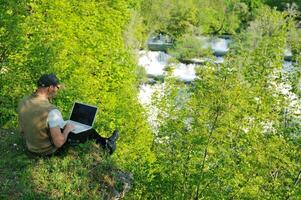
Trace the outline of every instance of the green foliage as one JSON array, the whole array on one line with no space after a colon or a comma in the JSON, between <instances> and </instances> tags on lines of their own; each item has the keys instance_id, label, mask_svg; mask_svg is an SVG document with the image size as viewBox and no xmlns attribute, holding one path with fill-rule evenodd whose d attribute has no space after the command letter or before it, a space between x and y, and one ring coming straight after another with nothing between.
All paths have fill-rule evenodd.
<instances>
[{"instance_id":1,"label":"green foliage","mask_svg":"<svg viewBox=\"0 0 301 200\"><path fill-rule=\"evenodd\" d=\"M117 126L120 131L120 139L118 143L119 154L113 158L118 161L123 168L137 166L137 169L153 159L150 150L150 146L152 142L152 137L141 106L137 103L138 81L136 75L137 67L131 51L125 46L124 37L124 31L128 26L132 12L129 8L134 7L135 2L119 1L66 1L57 0L53 1L41 0L27 2L15 0L11 1L2 1L0 5L1 25L0 33L1 49L1 55L0 64L1 68L0 91L0 127L15 127L17 123L16 107L20 99L24 96L34 92L36 81L41 74L52 72L56 73L60 80L65 86L53 103L62 111L63 116L67 119L74 100L98 106L98 112L94 126L102 136L108 136ZM42 184L47 189L54 192L57 188L47 188L48 184L56 181L51 179L46 179ZM65 182L69 190L76 186L69 185L70 179ZM60 171L54 170L57 175L61 176ZM87 174L82 173L84 181ZM38 170L37 175L43 173ZM83 185L89 185L86 181ZM58 196L64 196L61 192ZM40 170L49 170L42 168Z\"/></svg>"},{"instance_id":2,"label":"green foliage","mask_svg":"<svg viewBox=\"0 0 301 200\"><path fill-rule=\"evenodd\" d=\"M246 23L247 20L248 8L245 4L238 1L229 1L218 0L214 1L203 1L199 3L200 8L199 12L199 24L201 29L204 33L217 34L234 34L242 27L242 23Z\"/></svg>"},{"instance_id":3,"label":"green foliage","mask_svg":"<svg viewBox=\"0 0 301 200\"><path fill-rule=\"evenodd\" d=\"M137 11L133 10L131 15L131 19L124 33L124 36L125 44L129 47L133 49L138 49L145 46L147 38L147 35L144 24L143 23L143 19Z\"/></svg>"},{"instance_id":4,"label":"green foliage","mask_svg":"<svg viewBox=\"0 0 301 200\"><path fill-rule=\"evenodd\" d=\"M91 199L108 198L100 182L113 182L116 165L133 173L135 182L133 191L128 194L127 199L297 199L301 196L300 186L300 126L298 113L288 113L289 102L277 87L284 81L281 73L284 47L289 46L293 53L294 71L287 80L293 87L292 91L300 94L300 30L296 29L294 20L298 14L293 10L280 12L263 5L267 2L272 5L271 1L227 0L192 0L184 1L168 0L140 1L136 0L104 1L46 0L24 1L13 0L0 2L0 127L16 127L16 106L21 97L34 91L36 79L42 74L50 72L56 73L65 86L54 102L67 118L73 101L80 101L99 106L99 110L95 125L101 135L106 136L117 126L120 130L118 148L112 159L104 158L98 147L88 143L69 151L61 157L32 159L24 150L20 137L14 134L0 135L1 151L0 168L1 198L47 199L52 198L87 198ZM154 102L159 109L157 133L152 134L143 110L137 101L138 86L144 73L136 67L133 49L143 47L147 36L153 32L164 32L176 38L175 48L171 53L181 60L209 55L201 49L202 44L197 37L201 34L235 34L232 47L223 64L208 63L198 68L198 79L189 86L168 77L164 79L164 95L155 97Z\"/></svg>"},{"instance_id":5,"label":"green foliage","mask_svg":"<svg viewBox=\"0 0 301 200\"><path fill-rule=\"evenodd\" d=\"M10 10L22 21L12 20L8 15L3 28L8 31L0 38L4 41L7 37L16 43L2 42L7 46L9 54L1 63L2 68L7 68L7 72L2 74L1 85L1 109L5 109L1 117L1 126L10 126L16 124L15 110L17 103L21 97L33 91L37 79L42 73L55 72L66 87L54 102L63 112L63 116L68 116L72 104L75 100L97 105L99 110L96 122L97 129L102 132L112 130L117 126L122 127L122 131L128 131L134 128L129 126L129 119L140 118L141 109L136 100L137 91L136 87L137 81L135 76L136 66L131 54L125 50L122 34L129 19L129 13L126 2L120 1L113 2L109 1L99 2L57 1L37 1L32 3L16 4L11 3L2 4L1 10Z\"/></svg>"},{"instance_id":6,"label":"green foliage","mask_svg":"<svg viewBox=\"0 0 301 200\"><path fill-rule=\"evenodd\" d=\"M56 102L61 108L67 116L72 102L76 100L98 105L101 103L100 109L107 111L99 113L99 123L105 127L110 129L122 122L112 122L112 118L116 118L113 113L126 101L132 101L135 96L135 77L130 76L125 78L135 70L131 56L125 52L123 41L121 35L129 17L124 3L110 3L67 2L47 2L36 2L21 6L25 14L20 22L16 21L11 21L5 24L4 28L14 25L18 27L11 29L8 34L11 38L19 39L15 46L6 43L10 51L8 58L0 65L7 68L8 72L4 73L2 81L7 84L1 84L2 88L1 93L5 96L13 98L16 103L21 96L34 89L35 81L42 73L51 72L56 72L67 88ZM17 104L13 102L8 102L0 107L14 108ZM10 117L7 115L7 119L1 120L1 125L4 126ZM11 5L7 5L3 9L19 9ZM121 96L130 96L120 102L118 98ZM130 89L125 87L125 85L130 86ZM10 91L16 92L15 96ZM99 11L98 7L104 8ZM114 124L109 125L109 121ZM106 45L109 41L110 45Z\"/></svg>"},{"instance_id":7,"label":"green foliage","mask_svg":"<svg viewBox=\"0 0 301 200\"><path fill-rule=\"evenodd\" d=\"M181 1L171 0L158 0L152 1L148 0L146 1L141 1L140 12L142 17L143 17L146 28L144 34L155 32L163 32L173 36L177 39L179 37L188 32L192 29L196 29L203 34L211 34L215 35L232 34L234 35L242 31L247 27L249 22L253 20L257 15L257 10L265 6L266 4L272 7L275 6L285 11L290 2L289 8L291 8L294 2L294 6L300 7L300 2L296 1L280 1L258 0L204 0L200 1L196 0Z\"/></svg>"},{"instance_id":8,"label":"green foliage","mask_svg":"<svg viewBox=\"0 0 301 200\"><path fill-rule=\"evenodd\" d=\"M243 2L247 4L250 10L251 11L257 10L255 9L262 7L260 6L264 5L265 0L241 0L241 2Z\"/></svg>"},{"instance_id":9,"label":"green foliage","mask_svg":"<svg viewBox=\"0 0 301 200\"><path fill-rule=\"evenodd\" d=\"M294 5L298 6L299 10L301 9L301 1L299 0L283 0L279 1L269 0L265 0L265 3L272 7L276 7L278 9L284 11L282 10L286 10L289 5L296 4Z\"/></svg>"},{"instance_id":10,"label":"green foliage","mask_svg":"<svg viewBox=\"0 0 301 200\"><path fill-rule=\"evenodd\" d=\"M171 9L170 14L170 18L167 24L166 31L169 34L175 37L183 35L188 30L192 27L193 27L197 26L198 22L197 15L198 11L197 9L194 5L193 1L176 1L175 6L175 7Z\"/></svg>"},{"instance_id":11,"label":"green foliage","mask_svg":"<svg viewBox=\"0 0 301 200\"><path fill-rule=\"evenodd\" d=\"M146 27L150 33L155 32L161 32L166 33L176 38L176 37L180 36L193 27L198 27L198 20L197 16L199 11L196 5L194 0L185 1L167 0L161 0L151 1L147 0L142 2L141 9L141 14L144 18Z\"/></svg>"},{"instance_id":12,"label":"green foliage","mask_svg":"<svg viewBox=\"0 0 301 200\"><path fill-rule=\"evenodd\" d=\"M294 93L298 94L300 97L301 93L300 80L301 70L300 66L301 58L301 36L300 38L301 33L301 29L299 28L295 28L295 21L292 21L292 19L296 18L299 13L293 8L293 9L286 11L287 15L287 19L288 17L291 21L290 25L291 27L289 30L287 42L287 46L291 49L293 55L293 59L291 59L295 62L293 63L294 67L294 70L289 74L289 78L291 82L293 89Z\"/></svg>"},{"instance_id":13,"label":"green foliage","mask_svg":"<svg viewBox=\"0 0 301 200\"><path fill-rule=\"evenodd\" d=\"M211 53L209 49L207 49L204 47L205 45L202 39L196 36L194 36L190 34L186 34L184 35L176 41L175 48L170 50L169 53L175 57L179 60L185 60L189 59L196 58L208 57L210 54Z\"/></svg>"},{"instance_id":14,"label":"green foliage","mask_svg":"<svg viewBox=\"0 0 301 200\"><path fill-rule=\"evenodd\" d=\"M159 32L163 32L173 36L173 37L177 38L188 32L192 29L195 29L205 34L234 34L246 25L249 19L248 6L244 3L237 0L231 0L227 1L221 0L210 1L208 0L200 1L192 0L186 1L164 0L157 0L155 1L143 1L141 7L141 13L145 20L145 24L149 31L150 32L156 31Z\"/></svg>"},{"instance_id":15,"label":"green foliage","mask_svg":"<svg viewBox=\"0 0 301 200\"><path fill-rule=\"evenodd\" d=\"M186 86L172 79L166 79L164 87L165 91L163 97L157 97L155 102L160 111L158 118L160 124L154 146L156 157L148 190L152 192L142 196L148 199L199 199L283 199L288 198L297 199L301 192L298 186L300 171L300 137L296 135L296 131L301 127L291 123L284 123L284 112L287 108L287 104L277 85L281 84L281 71L283 59L283 52L288 36L288 32L291 28L285 17L285 13L280 13L267 7L258 10L256 20L250 24L250 28L235 41L237 45L233 47L233 53L226 58L226 62L222 65L208 64L199 68L197 80L190 86Z\"/></svg>"}]
</instances>

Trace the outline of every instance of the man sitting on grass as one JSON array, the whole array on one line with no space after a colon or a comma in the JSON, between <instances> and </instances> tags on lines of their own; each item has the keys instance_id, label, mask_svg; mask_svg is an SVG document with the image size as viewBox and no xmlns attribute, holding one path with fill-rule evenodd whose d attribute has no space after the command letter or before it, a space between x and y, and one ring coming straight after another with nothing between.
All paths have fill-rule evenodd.
<instances>
[{"instance_id":1,"label":"man sitting on grass","mask_svg":"<svg viewBox=\"0 0 301 200\"><path fill-rule=\"evenodd\" d=\"M54 74L46 74L41 76L37 83L38 88L33 94L27 97L23 98L19 104L18 110L20 131L24 136L26 144L29 151L39 155L50 155L55 154L59 150L72 144L76 144L84 142L88 140L93 140L111 154L116 150L116 141L118 137L118 132L117 128L109 138L103 138L93 129L77 134L72 133L74 126L68 122L62 130L60 127L60 123L64 121L59 110L48 101L56 95L60 87L58 79Z\"/></svg>"}]
</instances>

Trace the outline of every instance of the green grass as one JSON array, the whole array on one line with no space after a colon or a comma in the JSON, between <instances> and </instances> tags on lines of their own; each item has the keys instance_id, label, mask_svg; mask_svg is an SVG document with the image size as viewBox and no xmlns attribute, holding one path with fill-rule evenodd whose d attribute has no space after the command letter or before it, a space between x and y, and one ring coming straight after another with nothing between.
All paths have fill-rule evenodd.
<instances>
[{"instance_id":1,"label":"green grass","mask_svg":"<svg viewBox=\"0 0 301 200\"><path fill-rule=\"evenodd\" d=\"M106 155L102 149L92 142L88 142L82 145L75 147L71 147L67 149L60 155L49 157L38 157L31 154L25 148L22 138L16 131L6 130L0 130L0 152L1 156L0 163L0 199L109 199L112 195L110 188L120 185L114 176L118 170L112 160Z\"/></svg>"}]
</instances>

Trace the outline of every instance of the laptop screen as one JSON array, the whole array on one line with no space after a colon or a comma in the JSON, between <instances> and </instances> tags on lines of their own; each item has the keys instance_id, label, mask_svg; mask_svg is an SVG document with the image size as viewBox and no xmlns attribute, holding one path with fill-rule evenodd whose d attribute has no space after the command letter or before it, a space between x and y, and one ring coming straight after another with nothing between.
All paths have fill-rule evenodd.
<instances>
[{"instance_id":1,"label":"laptop screen","mask_svg":"<svg viewBox=\"0 0 301 200\"><path fill-rule=\"evenodd\" d=\"M90 126L92 126L96 113L97 109L97 107L87 105L75 102L74 105L70 118L70 120L74 121Z\"/></svg>"}]
</instances>

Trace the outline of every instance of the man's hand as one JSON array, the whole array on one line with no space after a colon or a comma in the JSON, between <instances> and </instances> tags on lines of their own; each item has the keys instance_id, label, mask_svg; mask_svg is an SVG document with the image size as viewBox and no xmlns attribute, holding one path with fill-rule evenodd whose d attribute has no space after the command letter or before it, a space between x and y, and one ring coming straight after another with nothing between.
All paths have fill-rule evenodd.
<instances>
[{"instance_id":1,"label":"man's hand","mask_svg":"<svg viewBox=\"0 0 301 200\"><path fill-rule=\"evenodd\" d=\"M56 147L59 148L65 143L70 132L75 128L73 124L69 123L67 123L64 128L63 133L62 133L60 128L58 127L50 128L50 131L52 139L53 142Z\"/></svg>"},{"instance_id":2,"label":"man's hand","mask_svg":"<svg viewBox=\"0 0 301 200\"><path fill-rule=\"evenodd\" d=\"M63 132L65 132L63 133L68 132L68 135L73 129L74 131L75 127L72 123L69 122L65 125L64 130Z\"/></svg>"}]
</instances>

